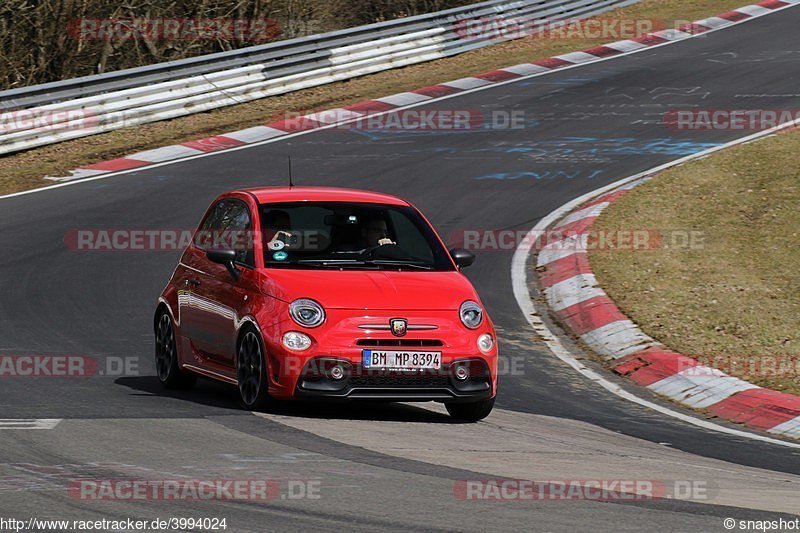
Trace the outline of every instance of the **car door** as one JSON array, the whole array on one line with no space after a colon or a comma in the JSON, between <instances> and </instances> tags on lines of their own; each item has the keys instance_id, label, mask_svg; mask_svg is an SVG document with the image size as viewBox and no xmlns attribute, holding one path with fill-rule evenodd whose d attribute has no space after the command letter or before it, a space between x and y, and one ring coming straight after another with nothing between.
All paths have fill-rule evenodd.
<instances>
[{"instance_id":1,"label":"car door","mask_svg":"<svg viewBox=\"0 0 800 533\"><path fill-rule=\"evenodd\" d=\"M246 314L257 288L255 271L253 241L253 220L248 205L240 199L226 198L218 202L210 211L185 258L186 266L191 270L181 308L186 331L196 353L202 357L212 370L233 369L236 337L241 318ZM206 255L206 249L233 247L237 252L235 265L240 273L237 281L224 265L211 262Z\"/></svg>"}]
</instances>

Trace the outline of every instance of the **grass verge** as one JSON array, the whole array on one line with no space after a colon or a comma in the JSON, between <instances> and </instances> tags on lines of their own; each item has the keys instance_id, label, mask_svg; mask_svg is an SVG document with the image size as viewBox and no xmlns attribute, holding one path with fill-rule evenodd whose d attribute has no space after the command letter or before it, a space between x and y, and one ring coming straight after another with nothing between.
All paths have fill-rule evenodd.
<instances>
[{"instance_id":1,"label":"grass verge","mask_svg":"<svg viewBox=\"0 0 800 533\"><path fill-rule=\"evenodd\" d=\"M646 251L591 251L589 259L600 284L621 309L647 333L670 348L730 374L769 388L800 395L800 208L800 168L797 164L797 154L800 149L800 131L796 130L725 151L670 170L636 188L611 205L598 219L593 229L599 232L638 229L696 231L703 235L695 247Z\"/></svg>"},{"instance_id":2,"label":"grass verge","mask_svg":"<svg viewBox=\"0 0 800 533\"><path fill-rule=\"evenodd\" d=\"M101 134L0 157L0 195L53 184L44 176L67 176L72 169L140 151L224 133L269 122L286 113L322 110L380 97L516 64L582 49L616 40L613 36L601 38L526 38L493 46L452 57L337 83L171 120ZM645 0L632 6L604 13L600 18L609 19L671 21L692 21L740 7L746 3L740 0Z\"/></svg>"}]
</instances>

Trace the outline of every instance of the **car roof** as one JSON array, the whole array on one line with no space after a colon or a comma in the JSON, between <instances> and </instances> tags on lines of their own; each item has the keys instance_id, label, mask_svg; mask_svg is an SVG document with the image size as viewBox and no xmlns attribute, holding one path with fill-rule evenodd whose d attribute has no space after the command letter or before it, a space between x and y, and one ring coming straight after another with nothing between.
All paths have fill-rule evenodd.
<instances>
[{"instance_id":1,"label":"car roof","mask_svg":"<svg viewBox=\"0 0 800 533\"><path fill-rule=\"evenodd\" d=\"M343 188L296 186L294 187L269 187L245 189L241 191L255 196L259 203L300 202L304 201L319 202L348 202L371 203L394 205L410 205L406 201L391 195L369 191Z\"/></svg>"}]
</instances>

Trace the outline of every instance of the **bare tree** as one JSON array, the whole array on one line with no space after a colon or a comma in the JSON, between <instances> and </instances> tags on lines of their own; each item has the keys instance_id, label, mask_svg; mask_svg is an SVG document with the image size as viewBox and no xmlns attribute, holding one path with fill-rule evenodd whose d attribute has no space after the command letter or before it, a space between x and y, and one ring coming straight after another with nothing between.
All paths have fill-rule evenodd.
<instances>
[{"instance_id":1,"label":"bare tree","mask_svg":"<svg viewBox=\"0 0 800 533\"><path fill-rule=\"evenodd\" d=\"M0 88L6 89L104 72L261 44L265 35L269 39L289 38L443 9L475 2L473 0L121 0L0 0ZM274 21L256 38L247 32L208 35L201 32L181 31L180 35L168 34L148 26L145 22L172 20L191 28L192 21L221 19Z\"/></svg>"}]
</instances>

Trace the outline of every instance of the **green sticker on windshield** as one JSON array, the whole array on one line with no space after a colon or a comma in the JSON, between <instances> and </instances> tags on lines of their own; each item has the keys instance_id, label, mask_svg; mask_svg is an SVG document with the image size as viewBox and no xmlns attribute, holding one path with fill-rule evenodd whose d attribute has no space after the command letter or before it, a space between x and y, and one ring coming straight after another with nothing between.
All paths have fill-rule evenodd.
<instances>
[{"instance_id":1,"label":"green sticker on windshield","mask_svg":"<svg viewBox=\"0 0 800 533\"><path fill-rule=\"evenodd\" d=\"M274 255L272 256L275 261L283 261L287 259L288 258L288 254L282 251L278 251L272 254Z\"/></svg>"}]
</instances>

